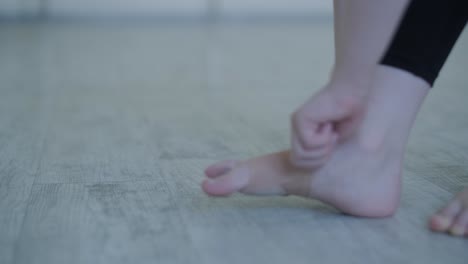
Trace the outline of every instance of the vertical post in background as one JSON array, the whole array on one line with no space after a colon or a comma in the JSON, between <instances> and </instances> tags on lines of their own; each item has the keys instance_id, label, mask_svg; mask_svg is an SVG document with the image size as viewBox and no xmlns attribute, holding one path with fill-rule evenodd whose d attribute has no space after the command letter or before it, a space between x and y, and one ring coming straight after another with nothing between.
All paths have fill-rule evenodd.
<instances>
[{"instance_id":1,"label":"vertical post in background","mask_svg":"<svg viewBox=\"0 0 468 264\"><path fill-rule=\"evenodd\" d=\"M207 2L207 11L206 16L209 23L215 23L219 18L221 6L221 0L206 0Z\"/></svg>"},{"instance_id":2,"label":"vertical post in background","mask_svg":"<svg viewBox=\"0 0 468 264\"><path fill-rule=\"evenodd\" d=\"M49 0L39 0L39 4L38 17L42 19L43 19L47 18L48 14L49 6Z\"/></svg>"},{"instance_id":3,"label":"vertical post in background","mask_svg":"<svg viewBox=\"0 0 468 264\"><path fill-rule=\"evenodd\" d=\"M215 89L223 86L219 84L218 78L221 76L220 70L221 68L221 56L219 36L219 28L218 24L222 18L221 13L222 4L223 0L206 0L206 20L207 24L205 28L206 48L205 53L206 63L205 67L206 71L206 89Z\"/></svg>"}]
</instances>

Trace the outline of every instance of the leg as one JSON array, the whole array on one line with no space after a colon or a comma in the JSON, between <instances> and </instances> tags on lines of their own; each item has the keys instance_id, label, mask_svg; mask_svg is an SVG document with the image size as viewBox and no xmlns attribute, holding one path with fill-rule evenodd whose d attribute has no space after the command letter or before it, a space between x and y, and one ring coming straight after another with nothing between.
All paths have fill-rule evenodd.
<instances>
[{"instance_id":1,"label":"leg","mask_svg":"<svg viewBox=\"0 0 468 264\"><path fill-rule=\"evenodd\" d=\"M338 85L340 84L348 86L353 85L355 89L362 89L362 86L369 86L369 79L370 74L383 55L409 0L378 1L368 0L346 1L348 0L334 0L334 7L335 56L335 62L330 83Z\"/></svg>"},{"instance_id":2,"label":"leg","mask_svg":"<svg viewBox=\"0 0 468 264\"><path fill-rule=\"evenodd\" d=\"M227 161L213 165L205 171L207 178L203 184L203 189L210 195L227 195L239 191L250 194L295 194L319 199L330 204L347 213L362 216L387 216L395 210L399 196L400 166L403 146L396 150L388 150L382 146L366 150L370 146L375 145L377 140L384 138L383 134L372 133L374 125L379 119L385 119L385 112L379 111L379 105L369 104L370 109L381 115L364 117L368 128L353 136L353 140L348 142L332 156L332 160L324 168L313 170L300 170L291 166L285 157L289 152L278 153L240 162ZM335 0L335 40L336 57L329 84L322 90L321 95L325 94L324 98L331 98L331 102L340 101L334 99L351 96L351 101L358 101L359 106L367 106L368 100L360 99L369 92L370 77L387 44L408 0L386 1L357 0L351 4L344 0ZM391 79L385 74L402 76L401 84L396 85L398 89L410 86L414 81L403 73L387 69L382 69L381 79L375 83L377 87L385 79ZM358 190L368 191L362 193L360 200L350 204L346 202L355 189L337 185L345 175ZM424 95L425 91L423 86L418 93L412 95L412 90L404 88L403 93L410 93L407 98L412 98L407 107L418 107L418 103ZM382 181L370 180L383 165L386 169ZM362 167L351 177L347 175L349 167L358 167L364 162L369 168ZM381 162L388 159L388 152L391 152L392 166L387 166ZM354 150L362 155L353 155L357 159L347 160L346 153L350 155ZM325 175L331 173L336 177L328 185ZM372 96L380 99L384 90L380 90ZM363 135L371 134L372 141L362 140ZM326 102L327 109L336 109L335 105ZM301 112L316 114L313 110L306 109ZM346 194L343 192L335 193L344 189L351 191ZM370 182L375 184L361 185L360 182ZM392 89L393 96L397 96L396 89ZM396 123L394 127L402 127ZM405 139L403 132L401 138ZM411 114L406 116L411 119Z\"/></svg>"},{"instance_id":3,"label":"leg","mask_svg":"<svg viewBox=\"0 0 468 264\"><path fill-rule=\"evenodd\" d=\"M405 70L422 78L432 85L436 79L446 60L459 36L464 28L468 18L468 2L464 0L449 0L442 2L435 0L412 0L401 22L401 25L395 35L393 40L381 62L383 64Z\"/></svg>"},{"instance_id":4,"label":"leg","mask_svg":"<svg viewBox=\"0 0 468 264\"><path fill-rule=\"evenodd\" d=\"M467 21L468 17L468 2L463 0L448 0L441 4L441 2L436 0L413 0L409 6L402 21L401 25L381 63L405 70L423 78L426 82L432 85L436 79L451 50ZM468 235L468 188L466 188L444 207L431 217L429 225L433 231L446 232L459 236ZM423 23L427 27L420 27Z\"/></svg>"},{"instance_id":5,"label":"leg","mask_svg":"<svg viewBox=\"0 0 468 264\"><path fill-rule=\"evenodd\" d=\"M424 80L427 86L433 84L444 63L460 33L463 29L468 17L468 2L461 0L437 1L413 0L407 10L399 28L387 52L382 61L383 64L404 70ZM468 187L461 191L449 204L437 212L430 220L430 226L433 231L448 232L459 236L468 234ZM366 135L372 137L381 133L375 133ZM379 130L382 126L376 126L375 131ZM409 133L410 125L406 128ZM380 86L378 80L375 85ZM392 84L392 79L387 81ZM374 140L367 138L369 142ZM363 123L362 127L367 126Z\"/></svg>"},{"instance_id":6,"label":"leg","mask_svg":"<svg viewBox=\"0 0 468 264\"><path fill-rule=\"evenodd\" d=\"M285 195L292 194L319 200L351 215L367 217L383 217L391 215L395 212L399 199L401 175L401 165L409 131L421 104L429 89L428 84L421 79L404 71L384 66L378 66L369 101L368 110L363 119L362 125L350 139L340 144L332 154L330 160L322 167L312 170L303 170L291 165L288 159L289 152L285 151L238 162L231 161L218 163L208 168L205 173L207 178L202 185L204 191L210 195L223 196L236 192L240 192L252 195ZM399 108L394 107L395 100L400 102Z\"/></svg>"},{"instance_id":7,"label":"leg","mask_svg":"<svg viewBox=\"0 0 468 264\"><path fill-rule=\"evenodd\" d=\"M352 133L361 119L362 108L366 103L372 73L383 54L395 28L409 0L376 1L368 0L349 1L345 0L334 0L335 61L328 84L320 91L302 105L292 116L292 149L291 162L298 167L311 168L322 165L332 151L336 140L342 140Z\"/></svg>"},{"instance_id":8,"label":"leg","mask_svg":"<svg viewBox=\"0 0 468 264\"><path fill-rule=\"evenodd\" d=\"M302 170L290 165L287 158L288 152L277 153L241 162L227 162L216 164L206 170L207 179L203 184L204 191L212 195L228 195L237 191L249 194L293 194L318 199L333 206L346 213L359 216L378 217L391 215L396 209L399 197L402 159L409 133L420 106L429 89L429 82L422 76L418 76L399 69L385 66L377 66L374 81L371 86L362 123L354 134L347 141L340 143L337 149L332 154L329 162L322 167L311 170ZM454 223L449 222L449 226L457 226L467 217L460 205L466 195L455 200L459 205L451 206L457 210L446 210L459 215ZM421 16L424 22L430 21L431 17ZM394 101L400 101L399 108L394 107ZM423 46L426 39L419 39ZM405 22L398 31L405 27ZM447 217L442 211L441 216ZM391 46L396 45L395 40Z\"/></svg>"}]
</instances>

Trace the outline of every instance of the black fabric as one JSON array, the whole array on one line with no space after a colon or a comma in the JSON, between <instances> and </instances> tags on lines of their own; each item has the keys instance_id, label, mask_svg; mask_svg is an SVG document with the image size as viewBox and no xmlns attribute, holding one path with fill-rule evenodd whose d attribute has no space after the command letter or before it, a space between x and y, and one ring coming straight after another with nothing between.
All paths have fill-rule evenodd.
<instances>
[{"instance_id":1,"label":"black fabric","mask_svg":"<svg viewBox=\"0 0 468 264\"><path fill-rule=\"evenodd\" d=\"M402 69L422 78L432 86L447 58L449 54L467 22L468 16L468 0L412 0L409 4L402 18L399 26L395 33L394 37L381 61L381 64L390 66Z\"/></svg>"}]
</instances>

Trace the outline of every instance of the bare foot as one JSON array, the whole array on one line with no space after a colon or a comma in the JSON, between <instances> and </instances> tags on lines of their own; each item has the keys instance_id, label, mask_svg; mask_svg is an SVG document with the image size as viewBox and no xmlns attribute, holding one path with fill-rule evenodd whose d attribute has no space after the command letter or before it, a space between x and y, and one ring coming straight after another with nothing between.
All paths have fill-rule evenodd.
<instances>
[{"instance_id":1,"label":"bare foot","mask_svg":"<svg viewBox=\"0 0 468 264\"><path fill-rule=\"evenodd\" d=\"M431 229L436 232L447 232L455 236L468 236L468 187L467 187L455 196L446 206L442 208L430 218L429 225Z\"/></svg>"},{"instance_id":2,"label":"bare foot","mask_svg":"<svg viewBox=\"0 0 468 264\"><path fill-rule=\"evenodd\" d=\"M332 206L345 213L367 217L384 217L393 214L398 204L400 187L400 175L399 171L400 163L397 157L391 162L384 162L387 155L398 157L380 150L366 150L350 144L338 149L326 165L315 171L299 169L291 165L289 161L289 152L285 151L238 162L234 161L223 161L207 168L205 172L207 178L202 185L204 191L210 195L219 196L225 196L237 192L254 195L296 195L309 198L317 199Z\"/></svg>"},{"instance_id":3,"label":"bare foot","mask_svg":"<svg viewBox=\"0 0 468 264\"><path fill-rule=\"evenodd\" d=\"M291 143L290 160L293 165L305 169L316 169L326 163L329 157L335 148L338 142L342 142L349 138L356 129L362 119L367 102L366 98L369 93L367 86L347 85L338 84L332 81L327 86L315 94L297 109L291 116Z\"/></svg>"},{"instance_id":4,"label":"bare foot","mask_svg":"<svg viewBox=\"0 0 468 264\"><path fill-rule=\"evenodd\" d=\"M401 165L409 133L417 113L429 87L424 81L403 71L385 66L378 66L374 87L369 97L366 113L358 130L348 139L338 145L324 166L312 170L300 169L290 164L288 150L243 161L227 161L218 163L206 169L205 173L207 178L201 186L206 193L216 196L225 196L237 192L255 195L297 195L317 199L351 215L367 217L384 217L392 215L398 206L401 180Z\"/></svg>"}]
</instances>

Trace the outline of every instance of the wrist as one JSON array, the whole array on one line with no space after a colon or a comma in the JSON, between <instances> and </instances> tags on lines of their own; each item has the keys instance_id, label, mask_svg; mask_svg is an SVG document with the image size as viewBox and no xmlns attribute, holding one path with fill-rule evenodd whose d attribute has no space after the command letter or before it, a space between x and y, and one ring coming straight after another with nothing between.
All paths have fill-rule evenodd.
<instances>
[{"instance_id":1,"label":"wrist","mask_svg":"<svg viewBox=\"0 0 468 264\"><path fill-rule=\"evenodd\" d=\"M360 90L368 90L373 76L377 65L359 65L355 64L353 65L335 65L332 70L330 77L329 83L334 86L341 87L347 87L347 89Z\"/></svg>"},{"instance_id":2,"label":"wrist","mask_svg":"<svg viewBox=\"0 0 468 264\"><path fill-rule=\"evenodd\" d=\"M375 67L357 67L354 69L350 67L346 67L345 69L334 68L325 89L329 89L341 93L350 94L360 96L367 96L370 90L372 79L373 74L374 76Z\"/></svg>"}]
</instances>

